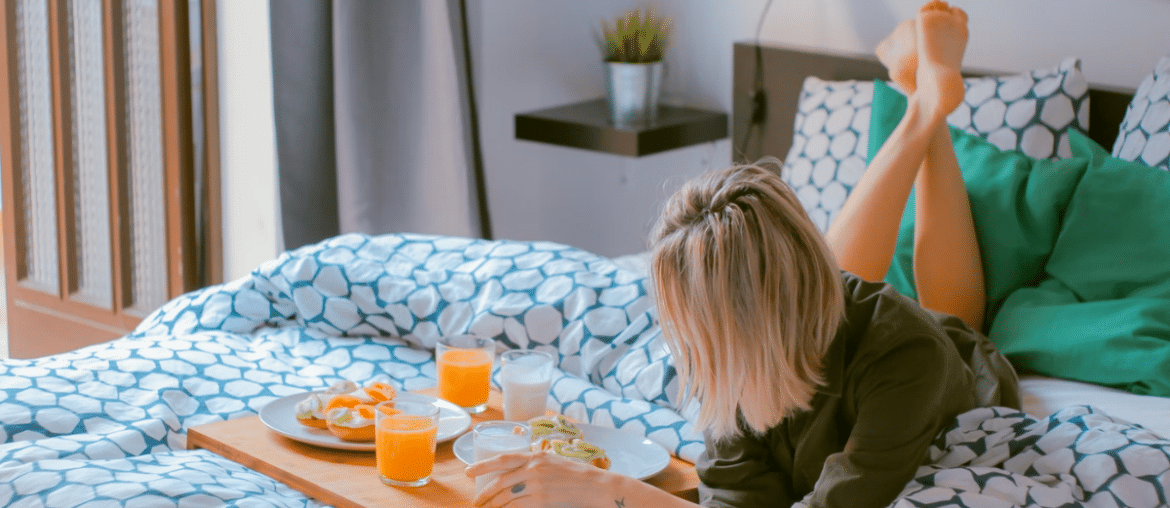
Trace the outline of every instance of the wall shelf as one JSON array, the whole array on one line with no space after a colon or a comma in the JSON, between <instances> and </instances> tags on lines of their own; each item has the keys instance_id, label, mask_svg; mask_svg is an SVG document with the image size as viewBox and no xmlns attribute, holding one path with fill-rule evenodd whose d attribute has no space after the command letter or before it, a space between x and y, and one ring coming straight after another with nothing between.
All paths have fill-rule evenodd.
<instances>
[{"instance_id":1,"label":"wall shelf","mask_svg":"<svg viewBox=\"0 0 1170 508\"><path fill-rule=\"evenodd\" d=\"M610 120L606 98L601 98L572 104L523 113L515 114L515 135L517 139L540 142L636 157L726 138L728 134L728 115L723 113L661 104L656 122L630 128L614 126Z\"/></svg>"}]
</instances>

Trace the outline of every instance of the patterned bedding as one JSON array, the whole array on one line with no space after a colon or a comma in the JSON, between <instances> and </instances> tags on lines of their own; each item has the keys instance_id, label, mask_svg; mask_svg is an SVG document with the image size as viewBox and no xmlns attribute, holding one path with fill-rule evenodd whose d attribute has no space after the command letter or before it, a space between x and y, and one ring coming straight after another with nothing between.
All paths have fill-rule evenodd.
<instances>
[{"instance_id":1,"label":"patterned bedding","mask_svg":"<svg viewBox=\"0 0 1170 508\"><path fill-rule=\"evenodd\" d=\"M547 242L490 241L417 235L368 236L349 234L284 254L244 278L181 296L151 314L133 333L122 339L40 359L4 361L0 372L0 506L100 507L317 506L315 502L279 482L209 452L185 449L186 427L253 414L275 398L327 386L342 377L362 384L380 379L410 391L434 385L433 346L441 335L473 333L495 337L502 348L535 348L557 353L559 367L549 401L573 419L644 434L679 457L693 461L703 449L702 437L693 426L694 407L679 407L676 374L654 318L652 297L644 273L574 248ZM903 503L937 506L945 492L962 502L953 506L1056 506L1042 492L1064 492L1071 505L1122 506L1166 505L1170 484L1170 441L1085 407L1075 407L1038 421L1019 413L986 409L962 415L940 438L918 480L908 485ZM1112 464L1113 475L1099 473Z\"/></svg>"}]
</instances>

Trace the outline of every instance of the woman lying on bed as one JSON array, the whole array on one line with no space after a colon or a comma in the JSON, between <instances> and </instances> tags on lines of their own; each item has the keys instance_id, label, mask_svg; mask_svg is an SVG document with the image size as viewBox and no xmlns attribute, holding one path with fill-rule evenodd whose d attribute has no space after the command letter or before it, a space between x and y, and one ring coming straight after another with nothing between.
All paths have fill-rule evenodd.
<instances>
[{"instance_id":1,"label":"woman lying on bed","mask_svg":"<svg viewBox=\"0 0 1170 508\"><path fill-rule=\"evenodd\" d=\"M966 14L941 2L930 2L913 19L902 24L876 51L895 81L910 94L910 106L900 125L872 162L824 239L775 171L756 165L733 167L696 178L670 199L656 228L651 270L662 326L688 397L702 402L696 425L705 429L707 448L695 466L701 479L700 500L706 506L787 506L804 499L810 506L888 506L924 460L930 442L957 414L982 405L1018 406L1016 377L1009 364L980 333L984 302L982 270L969 207L945 119L964 97L959 68L966 42ZM522 507L534 506L663 507L690 504L639 481L545 453L506 455L469 466L469 476L504 471L476 500L476 505ZM918 197L914 266L921 306L880 282L891 263L900 216L913 185Z\"/></svg>"}]
</instances>

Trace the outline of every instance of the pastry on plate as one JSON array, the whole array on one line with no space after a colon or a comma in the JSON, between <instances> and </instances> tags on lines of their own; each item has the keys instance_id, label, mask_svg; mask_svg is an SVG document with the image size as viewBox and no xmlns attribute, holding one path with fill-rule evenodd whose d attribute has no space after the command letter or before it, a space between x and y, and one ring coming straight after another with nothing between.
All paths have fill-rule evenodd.
<instances>
[{"instance_id":1,"label":"pastry on plate","mask_svg":"<svg viewBox=\"0 0 1170 508\"><path fill-rule=\"evenodd\" d=\"M313 393L297 403L294 410L297 421L302 424L310 427L323 429L327 428L325 417L325 406L331 396Z\"/></svg>"},{"instance_id":2,"label":"pastry on plate","mask_svg":"<svg viewBox=\"0 0 1170 508\"><path fill-rule=\"evenodd\" d=\"M534 449L545 449L544 442L551 440L558 439L567 441L582 438L582 432L573 421L563 415L554 415L534 418L527 421L532 431L532 437L534 444Z\"/></svg>"},{"instance_id":3,"label":"pastry on plate","mask_svg":"<svg viewBox=\"0 0 1170 508\"><path fill-rule=\"evenodd\" d=\"M329 428L327 415L330 410L338 408L352 408L360 404L372 406L380 402L393 399L397 394L396 389L387 383L381 382L374 382L364 387L360 387L352 381L342 380L333 384L322 393L311 393L303 400L297 403L294 410L295 416L298 422L309 427L324 429Z\"/></svg>"},{"instance_id":4,"label":"pastry on plate","mask_svg":"<svg viewBox=\"0 0 1170 508\"><path fill-rule=\"evenodd\" d=\"M374 434L375 423L374 406L363 404L358 404L352 407L335 407L326 413L327 428L335 435L343 441L360 442L369 442L374 441L375 433Z\"/></svg>"},{"instance_id":5,"label":"pastry on plate","mask_svg":"<svg viewBox=\"0 0 1170 508\"><path fill-rule=\"evenodd\" d=\"M596 467L603 469L609 469L611 462L606 454L605 450L598 446L580 439L569 440L553 439L547 441L548 447L553 453L578 461L588 463Z\"/></svg>"}]
</instances>

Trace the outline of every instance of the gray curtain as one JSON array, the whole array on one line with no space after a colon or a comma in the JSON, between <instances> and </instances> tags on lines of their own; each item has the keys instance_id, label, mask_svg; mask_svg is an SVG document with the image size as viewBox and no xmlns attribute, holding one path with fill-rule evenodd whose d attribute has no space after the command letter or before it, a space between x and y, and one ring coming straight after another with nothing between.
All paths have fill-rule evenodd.
<instances>
[{"instance_id":1,"label":"gray curtain","mask_svg":"<svg viewBox=\"0 0 1170 508\"><path fill-rule=\"evenodd\" d=\"M400 232L490 237L476 129L474 99L466 53L465 22L461 0L300 0L270 2L279 188L285 248L290 249L345 232L385 233Z\"/></svg>"}]
</instances>

